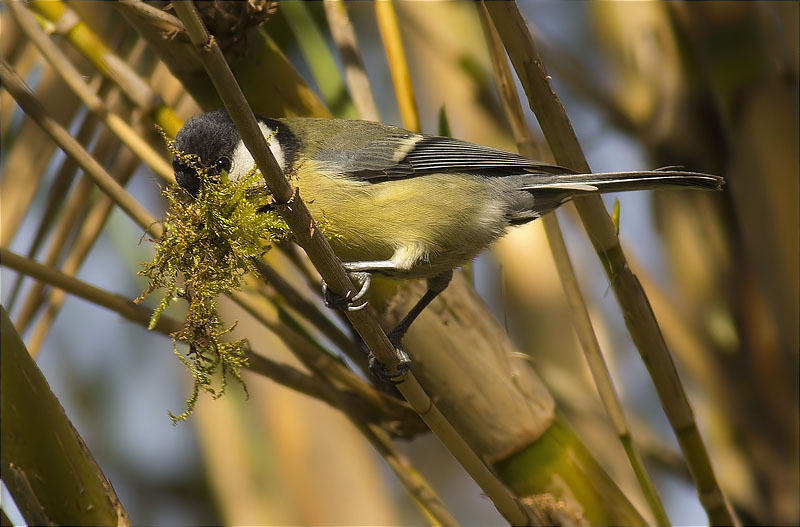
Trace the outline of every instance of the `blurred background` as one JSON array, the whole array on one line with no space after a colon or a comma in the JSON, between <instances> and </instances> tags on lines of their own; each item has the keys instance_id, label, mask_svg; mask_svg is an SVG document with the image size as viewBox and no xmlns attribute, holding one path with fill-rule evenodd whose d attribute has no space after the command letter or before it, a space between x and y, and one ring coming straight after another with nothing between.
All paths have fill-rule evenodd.
<instances>
[{"instance_id":1,"label":"blurred background","mask_svg":"<svg viewBox=\"0 0 800 527\"><path fill-rule=\"evenodd\" d=\"M643 284L675 359L723 489L744 523L798 524L798 455L798 4L794 2L523 2L519 4L536 37L545 64L594 171L635 170L677 165L726 177L724 193L642 192L603 196L609 210L619 198L621 239L632 266ZM419 524L425 520L386 465L349 421L331 407L246 371L249 398L235 385L218 401L204 395L188 422L173 425L166 411L181 412L191 387L191 376L173 354L170 340L83 300L67 297L55 311L37 301L51 294L3 266L1 300L56 395L117 492L134 525L254 524L318 525ZM541 225L535 222L512 232L474 262L471 271L475 288L539 373L579 436L640 511L646 509L597 395L577 341ZM437 1L395 3L423 133L439 134L439 114L444 108L454 137L512 151L515 146L491 76L491 65L474 3ZM1 92L2 247L59 268L67 261L101 200L97 190L83 188L63 155L25 115L5 90ZM674 525L698 525L707 521L657 397L629 335L602 268L571 207L558 212L581 287L638 444ZM62 124L157 218L164 218L163 183L103 129L42 58L3 5L0 52ZM328 84L309 32L318 31L334 63L341 67L321 2L280 2L259 30L271 38L306 83L336 117L357 117L347 95ZM77 278L133 300L147 287L137 271L154 253L139 227L114 207L78 267ZM138 72L182 120L202 111L113 3L69 2L70 9ZM427 434L396 443L463 524L502 524L504 520L434 436ZM346 2L382 121L402 125L372 2ZM99 73L40 12L39 21L91 85L153 145L162 144L146 115ZM294 361L284 342L223 300L230 321L240 320L235 334L248 337L255 351L285 362ZM525 103L529 126L539 130Z\"/></svg>"}]
</instances>

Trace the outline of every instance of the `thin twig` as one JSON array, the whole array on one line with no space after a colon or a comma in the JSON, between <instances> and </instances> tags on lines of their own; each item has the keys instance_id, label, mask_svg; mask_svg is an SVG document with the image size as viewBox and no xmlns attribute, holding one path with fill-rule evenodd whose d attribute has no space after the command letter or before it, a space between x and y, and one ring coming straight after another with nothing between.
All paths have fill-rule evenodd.
<instances>
[{"instance_id":1,"label":"thin twig","mask_svg":"<svg viewBox=\"0 0 800 527\"><path fill-rule=\"evenodd\" d=\"M152 316L152 310L121 295L111 293L32 260L18 255L4 248L0 248L0 258L3 266L29 276L60 290L110 310L143 327L148 327ZM247 349L246 354L250 363L247 367L254 372L271 379L277 383L335 406L338 403L322 390L318 389L318 379L313 379L308 375L288 365L282 364ZM182 327L181 322L162 315L153 330L168 336Z\"/></svg>"},{"instance_id":2,"label":"thin twig","mask_svg":"<svg viewBox=\"0 0 800 527\"><path fill-rule=\"evenodd\" d=\"M86 174L90 176L102 191L107 195L132 219L140 226L156 238L160 238L163 231L162 225L119 185L79 143L71 136L67 130L50 117L25 83L4 60L0 59L0 77L6 90L11 94L27 115L41 127L65 153L77 161Z\"/></svg>"},{"instance_id":3,"label":"thin twig","mask_svg":"<svg viewBox=\"0 0 800 527\"><path fill-rule=\"evenodd\" d=\"M44 242L54 222L61 211L61 206L75 178L79 166L71 158L67 157L60 167L48 190L47 200L35 234L27 252L27 257L32 258L36 255ZM81 144L88 144L96 129L98 120L94 115L87 113L84 118L75 136L77 141ZM18 275L6 301L6 306L9 311L13 311L17 296L21 290L24 275ZM17 317L16 325L23 334L26 330L26 324L21 321L20 312ZM83 176L79 182L91 181L87 176Z\"/></svg>"},{"instance_id":4,"label":"thin twig","mask_svg":"<svg viewBox=\"0 0 800 527\"><path fill-rule=\"evenodd\" d=\"M140 0L117 0L118 3L123 5L152 26L167 35L173 35L180 32L181 33L185 31L182 22L175 16L163 10L148 4Z\"/></svg>"},{"instance_id":5,"label":"thin twig","mask_svg":"<svg viewBox=\"0 0 800 527\"><path fill-rule=\"evenodd\" d=\"M571 313L574 327L604 407L626 453L642 490L654 516L657 525L668 526L670 522L655 486L650 478L636 449L609 371L603 356L586 306L578 285L577 280L556 215L552 213L545 215L542 219L549 244ZM532 145L531 134L527 126L500 38L483 4L479 12L484 29L501 98L521 154L535 159L538 153Z\"/></svg>"},{"instance_id":6,"label":"thin twig","mask_svg":"<svg viewBox=\"0 0 800 527\"><path fill-rule=\"evenodd\" d=\"M315 224L297 191L291 188L270 151L250 109L218 46L206 31L191 1L173 4L200 56L246 146L253 156L277 202L284 218L299 242L334 294L346 297L354 288L340 262ZM520 503L496 478L439 411L421 387L412 373L407 372L398 387L415 410L450 450L490 498L498 509L511 523L519 525L530 523L529 517ZM390 369L396 371L399 363L397 353L378 323L376 314L370 307L348 313L351 322L380 362Z\"/></svg>"},{"instance_id":7,"label":"thin twig","mask_svg":"<svg viewBox=\"0 0 800 527\"><path fill-rule=\"evenodd\" d=\"M173 182L174 178L170 164L158 153L120 116L109 109L98 95L83 79L82 75L66 56L45 33L36 22L32 14L18 2L11 0L3 0L27 36L39 50L48 62L64 81L83 102L89 110L100 118L117 136L130 149L160 177L167 182Z\"/></svg>"},{"instance_id":8,"label":"thin twig","mask_svg":"<svg viewBox=\"0 0 800 527\"><path fill-rule=\"evenodd\" d=\"M84 213L91 194L95 187L93 181L88 177L84 175L78 182L68 199L56 228L42 264L48 267L56 267L60 258L61 252L68 241L73 229ZM37 281L30 289L15 319L15 325L22 333L26 330L42 303L45 284ZM35 253L29 252L28 257L32 259Z\"/></svg>"},{"instance_id":9,"label":"thin twig","mask_svg":"<svg viewBox=\"0 0 800 527\"><path fill-rule=\"evenodd\" d=\"M393 419L404 419L403 414L410 409L400 401L384 395L377 391L365 381L350 370L333 354L323 349L317 344L291 328L285 321L276 307L255 302L251 295L240 293L229 295L233 301L259 322L281 338L307 367L319 373L325 378L345 386L375 407L380 409Z\"/></svg>"},{"instance_id":10,"label":"thin twig","mask_svg":"<svg viewBox=\"0 0 800 527\"><path fill-rule=\"evenodd\" d=\"M363 61L355 33L343 0L324 0L324 6L331 34L337 49L345 71L345 79L352 99L360 119L374 121L379 121L380 117Z\"/></svg>"},{"instance_id":11,"label":"thin twig","mask_svg":"<svg viewBox=\"0 0 800 527\"><path fill-rule=\"evenodd\" d=\"M2 151L3 161L3 176L0 180L0 194L2 198L2 208L0 208L0 238L7 247L14 238L33 201L37 189L41 188L46 169L57 146L48 138L46 133L31 119L24 119L13 135L14 141L7 146L9 135L1 137L6 148ZM51 68L47 67L41 70L41 76L37 84L37 94L50 115L58 122L66 124L74 120L80 106L80 101L71 93L67 92L66 87ZM7 115L17 115L13 108L13 98L8 91L2 89L3 101L2 114ZM32 45L27 50L36 57L36 66L41 63L38 53ZM14 69L26 73L25 78L31 73L30 66L23 61L22 70ZM1 38L5 38L8 27L4 24Z\"/></svg>"},{"instance_id":12,"label":"thin twig","mask_svg":"<svg viewBox=\"0 0 800 527\"><path fill-rule=\"evenodd\" d=\"M406 59L393 2L389 0L381 0L374 3L377 22L385 50L398 105L405 129L416 132L420 131L420 124Z\"/></svg>"},{"instance_id":13,"label":"thin twig","mask_svg":"<svg viewBox=\"0 0 800 527\"><path fill-rule=\"evenodd\" d=\"M83 224L74 238L69 252L60 269L67 275L74 276L89 253L100 234L107 219L114 207L113 201L106 194L101 194L92 206L86 216ZM46 307L33 329L28 342L28 348L33 357L37 354L61 306L66 298L64 291L59 289L49 291L46 301ZM110 172L116 174L121 185L125 185L141 162L129 151L121 151Z\"/></svg>"},{"instance_id":14,"label":"thin twig","mask_svg":"<svg viewBox=\"0 0 800 527\"><path fill-rule=\"evenodd\" d=\"M367 419L360 405L363 401L357 397L348 397L346 393L335 389L328 379L318 373L315 377L316 381L316 387L321 393L323 400L331 401L334 406L340 410L370 443L377 452L382 456L416 504L433 525L455 526L459 523L450 513L439 497L418 471L414 470L409 460L396 449L387 435L385 430Z\"/></svg>"},{"instance_id":15,"label":"thin twig","mask_svg":"<svg viewBox=\"0 0 800 527\"><path fill-rule=\"evenodd\" d=\"M171 136L175 135L180 128L181 121L154 90L122 59L117 55L62 1L50 0L33 2L29 4L33 10L54 24L55 29L61 34L103 74L116 83L129 99L149 116Z\"/></svg>"},{"instance_id":16,"label":"thin twig","mask_svg":"<svg viewBox=\"0 0 800 527\"><path fill-rule=\"evenodd\" d=\"M111 310L136 323L147 327L153 311L142 305L137 304L124 296L110 293L30 259L18 255L4 248L0 248L0 260L4 266L24 274L74 295ZM182 324L165 316L161 316L154 330L167 335L181 328Z\"/></svg>"},{"instance_id":17,"label":"thin twig","mask_svg":"<svg viewBox=\"0 0 800 527\"><path fill-rule=\"evenodd\" d=\"M49 266L56 266L56 262L62 259L64 248L69 245L70 252L81 245L79 239L72 240L75 228L92 215L92 210L101 202L111 203L106 196L101 194L94 204L89 199L94 186L90 178L82 174L77 185L62 209L62 205L78 168L77 163L68 156L60 167L53 186L48 189L48 201L35 235L27 254L28 258L34 258L49 232L55 219L60 218L49 241L48 252L43 263ZM130 117L131 109L114 83L98 74L93 81L100 81L97 91L107 108L117 108L120 116L126 119ZM29 289L25 303L17 315L16 326L24 332L34 314L50 296L42 295L45 285L37 282ZM129 149L119 151L113 166L108 172L124 187L133 171L141 162ZM102 164L112 156L119 145L119 141L109 129L101 130L91 154ZM75 137L80 144L88 145L97 130L98 115L88 112ZM140 59L146 49L145 43L139 40L127 56L128 61ZM28 350L35 358L39 348L38 338L32 335L28 342ZM76 270L68 271L66 262L61 270L73 275ZM24 277L19 274L18 281Z\"/></svg>"},{"instance_id":18,"label":"thin twig","mask_svg":"<svg viewBox=\"0 0 800 527\"><path fill-rule=\"evenodd\" d=\"M639 281L629 268L613 224L599 196L586 196L573 200L587 232L605 269L623 312L625 322L650 374L666 414L690 466L700 498L712 524L731 525L736 523L714 473L711 463L695 422L692 409L684 391L673 362L649 303ZM531 34L515 1L486 3L529 100L530 107L535 113L557 163L580 172L589 173L590 169L563 106L551 87Z\"/></svg>"},{"instance_id":19,"label":"thin twig","mask_svg":"<svg viewBox=\"0 0 800 527\"><path fill-rule=\"evenodd\" d=\"M321 312L316 304L308 300L303 296L271 266L262 260L254 262L260 273L264 278L267 286L273 288L288 304L310 322L354 362L364 373L368 372L367 358L364 350L343 331Z\"/></svg>"},{"instance_id":20,"label":"thin twig","mask_svg":"<svg viewBox=\"0 0 800 527\"><path fill-rule=\"evenodd\" d=\"M317 377L304 372L292 366L274 361L249 349L244 352L248 362L247 369L275 381L280 384L300 393L327 403L333 405L333 401L326 398L322 390L319 386L319 381Z\"/></svg>"}]
</instances>

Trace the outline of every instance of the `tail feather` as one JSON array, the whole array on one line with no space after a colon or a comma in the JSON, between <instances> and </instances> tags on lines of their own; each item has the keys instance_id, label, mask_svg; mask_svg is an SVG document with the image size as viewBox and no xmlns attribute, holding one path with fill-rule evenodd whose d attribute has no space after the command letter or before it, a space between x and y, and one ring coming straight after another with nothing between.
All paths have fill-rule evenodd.
<instances>
[{"instance_id":1,"label":"tail feather","mask_svg":"<svg viewBox=\"0 0 800 527\"><path fill-rule=\"evenodd\" d=\"M578 174L561 174L553 176L547 176L537 175L535 180L526 183L519 189L533 191L550 190L572 194L597 191L605 193L610 192L653 189L669 187L690 187L708 190L721 190L725 180L720 176L681 170L674 167L667 168L648 171L614 172L604 173Z\"/></svg>"}]
</instances>

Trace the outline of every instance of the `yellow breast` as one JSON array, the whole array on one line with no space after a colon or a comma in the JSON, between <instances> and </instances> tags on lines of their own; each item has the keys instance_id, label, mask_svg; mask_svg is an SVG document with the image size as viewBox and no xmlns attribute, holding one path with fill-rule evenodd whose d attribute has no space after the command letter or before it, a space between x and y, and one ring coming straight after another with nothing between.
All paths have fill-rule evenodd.
<instances>
[{"instance_id":1,"label":"yellow breast","mask_svg":"<svg viewBox=\"0 0 800 527\"><path fill-rule=\"evenodd\" d=\"M503 232L505 225L502 208L492 200L484 179L464 174L436 174L376 183L353 180L342 176L318 171L313 162L307 162L295 170L289 181L296 186L315 220L324 227L324 232L338 256L344 261L364 261L393 260L408 276L429 277L465 263Z\"/></svg>"}]
</instances>

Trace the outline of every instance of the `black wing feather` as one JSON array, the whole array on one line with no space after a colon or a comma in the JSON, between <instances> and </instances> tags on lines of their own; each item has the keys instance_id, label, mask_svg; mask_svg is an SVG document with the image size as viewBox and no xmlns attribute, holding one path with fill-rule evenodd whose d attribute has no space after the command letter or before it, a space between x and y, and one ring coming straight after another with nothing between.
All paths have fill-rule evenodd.
<instances>
[{"instance_id":1,"label":"black wing feather","mask_svg":"<svg viewBox=\"0 0 800 527\"><path fill-rule=\"evenodd\" d=\"M517 154L445 137L433 136L422 136L404 157L397 162L393 158L398 142L396 137L389 137L374 141L358 155L358 161L350 172L351 177L372 182L384 181L388 179L415 177L436 172L454 172L491 176L528 173L562 174L572 172L562 167L544 164L528 159Z\"/></svg>"}]
</instances>

